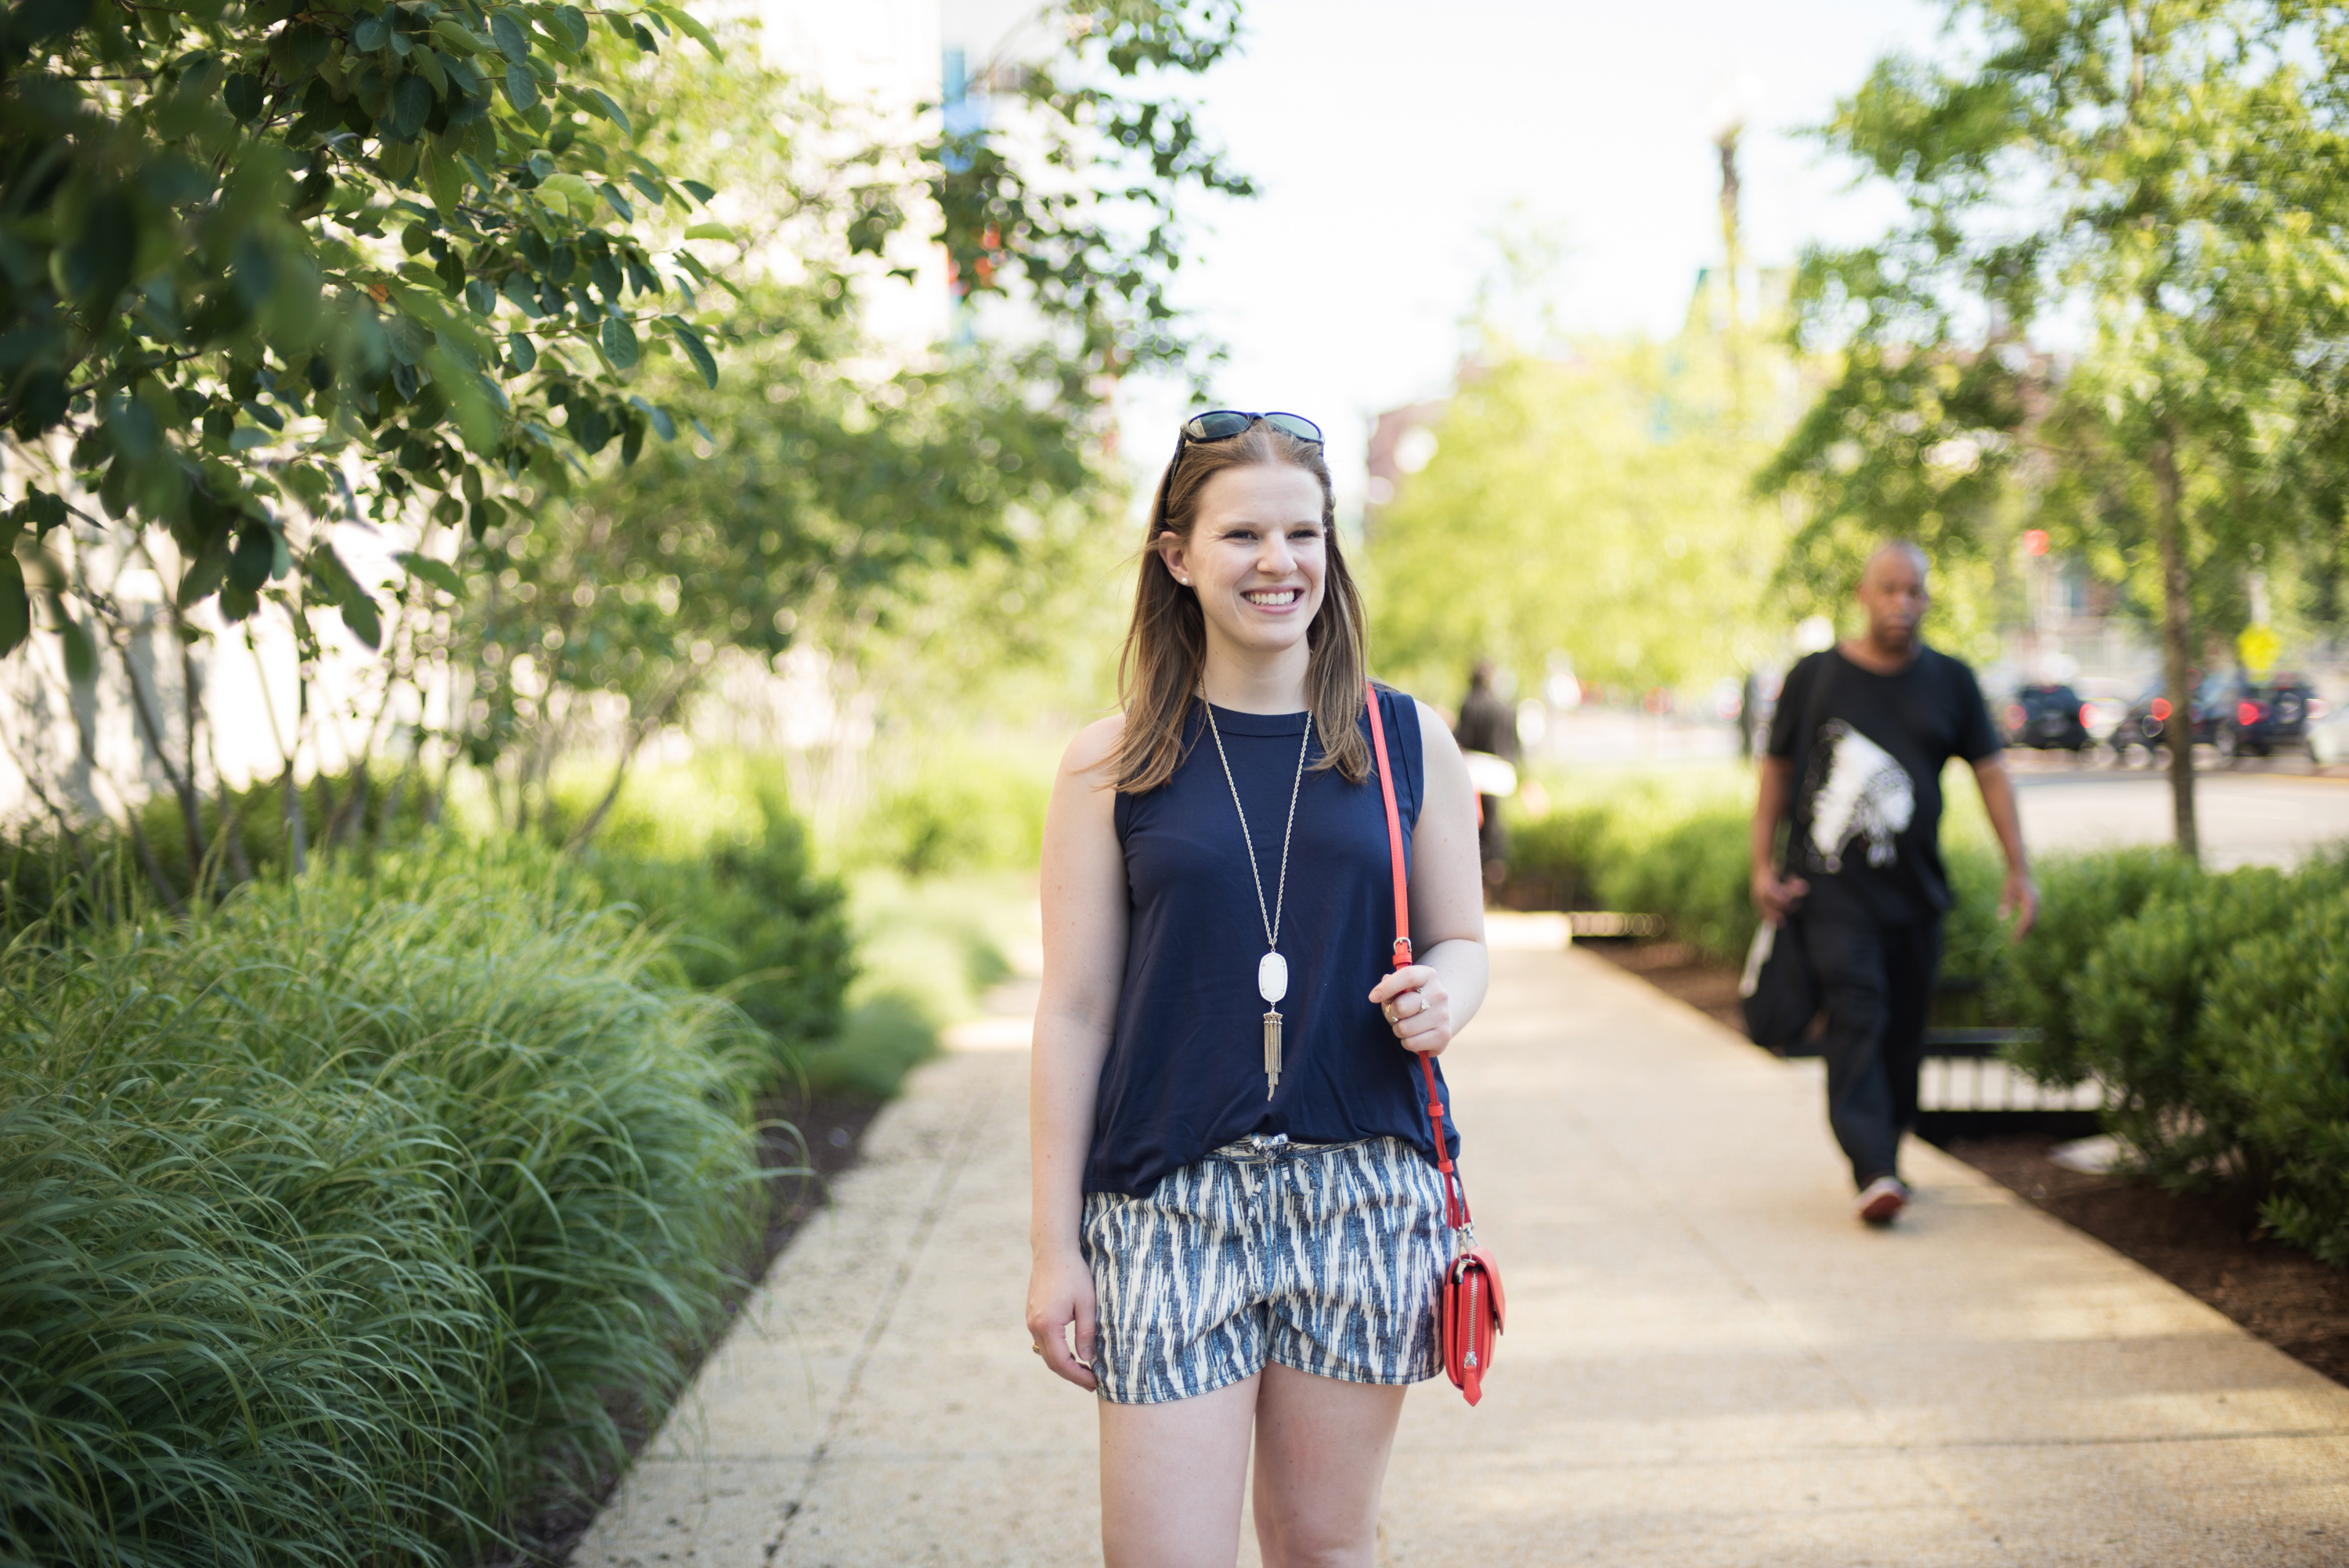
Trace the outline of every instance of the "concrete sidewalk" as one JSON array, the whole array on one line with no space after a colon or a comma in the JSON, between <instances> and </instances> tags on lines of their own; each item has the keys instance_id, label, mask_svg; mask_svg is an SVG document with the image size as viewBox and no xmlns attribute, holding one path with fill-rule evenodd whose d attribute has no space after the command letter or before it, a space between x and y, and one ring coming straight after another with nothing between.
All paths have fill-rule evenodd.
<instances>
[{"instance_id":1,"label":"concrete sidewalk","mask_svg":"<svg viewBox=\"0 0 2349 1568\"><path fill-rule=\"evenodd\" d=\"M1512 1316L1485 1403L1473 1412L1440 1380L1413 1393L1385 1495L1381 1561L1402 1565L2078 1565L2349 1564L2349 1393L2243 1333L2212 1310L1923 1145L1908 1156L1920 1200L1889 1233L1859 1227L1825 1124L1816 1064L1785 1065L1599 960L1568 952L1497 952L1491 1003L1448 1060L1483 1238L1505 1264ZM1092 1400L1040 1369L1020 1321L1026 1268L1025 1051L961 1051L926 1068L869 1134L866 1161L839 1183L836 1211L802 1234L573 1561L591 1567L1083 1563L1098 1562Z\"/></svg>"}]
</instances>

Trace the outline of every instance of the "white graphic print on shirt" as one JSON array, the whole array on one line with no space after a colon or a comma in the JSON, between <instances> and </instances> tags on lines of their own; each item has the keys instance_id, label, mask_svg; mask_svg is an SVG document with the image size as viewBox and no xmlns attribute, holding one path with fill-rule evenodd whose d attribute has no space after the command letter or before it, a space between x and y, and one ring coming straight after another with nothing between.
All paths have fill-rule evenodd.
<instances>
[{"instance_id":1,"label":"white graphic print on shirt","mask_svg":"<svg viewBox=\"0 0 2349 1568\"><path fill-rule=\"evenodd\" d=\"M1891 755L1843 720L1832 720L1821 727L1820 744L1826 765L1811 803L1810 835L1813 847L1829 873L1841 872L1841 854L1855 838L1865 837L1868 865L1882 867L1896 860L1895 837L1909 826L1915 808L1914 786L1907 770Z\"/></svg>"}]
</instances>

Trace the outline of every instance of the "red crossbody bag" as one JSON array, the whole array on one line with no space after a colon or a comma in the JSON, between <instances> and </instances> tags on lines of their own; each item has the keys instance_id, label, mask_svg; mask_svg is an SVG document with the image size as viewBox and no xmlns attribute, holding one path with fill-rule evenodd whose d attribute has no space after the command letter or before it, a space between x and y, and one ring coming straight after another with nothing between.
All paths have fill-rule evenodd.
<instances>
[{"instance_id":1,"label":"red crossbody bag","mask_svg":"<svg viewBox=\"0 0 2349 1568\"><path fill-rule=\"evenodd\" d=\"M1478 1401L1505 1320L1505 1302L1497 1268L1488 1253L1477 1247L1466 1198L1444 1136L1445 1113L1429 1053L1415 1053L1423 1078L1428 1117L1444 1191L1447 1222L1454 1233L1454 1247L1439 1295L1436 1329L1447 1375L1473 1407ZM1408 889L1400 821L1377 691L1366 683L1371 727L1388 831L1393 886L1395 933L1391 962L1398 971L1413 962L1408 926Z\"/></svg>"}]
</instances>

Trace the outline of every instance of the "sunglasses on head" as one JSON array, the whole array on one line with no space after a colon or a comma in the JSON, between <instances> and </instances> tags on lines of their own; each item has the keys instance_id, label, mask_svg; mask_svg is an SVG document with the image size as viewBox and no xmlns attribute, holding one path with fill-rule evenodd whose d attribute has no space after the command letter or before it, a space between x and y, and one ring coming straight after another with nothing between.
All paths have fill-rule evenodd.
<instances>
[{"instance_id":1,"label":"sunglasses on head","mask_svg":"<svg viewBox=\"0 0 2349 1568\"><path fill-rule=\"evenodd\" d=\"M1319 445L1324 440L1321 428L1303 417L1283 412L1256 413L1233 410L1213 410L1193 417L1181 427L1182 435L1187 442L1209 443L1237 437L1260 420L1298 439Z\"/></svg>"}]
</instances>

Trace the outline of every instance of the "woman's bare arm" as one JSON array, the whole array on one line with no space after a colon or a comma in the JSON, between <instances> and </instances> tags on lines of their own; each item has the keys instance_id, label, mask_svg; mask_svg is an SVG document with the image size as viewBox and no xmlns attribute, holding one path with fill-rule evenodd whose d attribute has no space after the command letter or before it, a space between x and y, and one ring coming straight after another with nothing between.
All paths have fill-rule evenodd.
<instances>
[{"instance_id":1,"label":"woman's bare arm","mask_svg":"<svg viewBox=\"0 0 2349 1568\"><path fill-rule=\"evenodd\" d=\"M1112 717L1081 731L1063 757L1048 811L1040 870L1045 965L1033 1037L1030 1092L1031 1147L1031 1277L1027 1307L1029 1331L1057 1374L1091 1390L1095 1305L1091 1276L1079 1245L1083 1169L1092 1135L1098 1083L1122 990L1128 932L1128 888L1105 767L1123 723Z\"/></svg>"},{"instance_id":2,"label":"woman's bare arm","mask_svg":"<svg viewBox=\"0 0 2349 1568\"><path fill-rule=\"evenodd\" d=\"M1393 1032L1412 1050L1440 1053L1476 1014L1485 995L1489 969L1483 915L1482 877L1474 791L1463 757L1440 715L1422 702L1419 707L1423 750L1423 799L1413 833L1409 897L1415 963L1385 977L1370 995L1372 1002L1394 1006Z\"/></svg>"}]
</instances>

